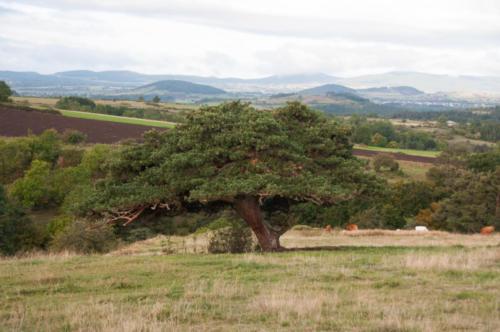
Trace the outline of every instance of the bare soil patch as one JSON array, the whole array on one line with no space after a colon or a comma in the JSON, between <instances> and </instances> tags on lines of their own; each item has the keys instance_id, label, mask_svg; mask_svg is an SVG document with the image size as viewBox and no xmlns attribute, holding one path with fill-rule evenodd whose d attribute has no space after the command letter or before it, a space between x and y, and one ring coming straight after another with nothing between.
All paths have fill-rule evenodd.
<instances>
[{"instance_id":1,"label":"bare soil patch","mask_svg":"<svg viewBox=\"0 0 500 332\"><path fill-rule=\"evenodd\" d=\"M135 125L94 120L65 117L61 115L26 109L21 109L0 105L0 136L18 137L28 135L30 132L34 134L39 134L48 129L54 129L60 132L69 129L77 130L86 134L88 143L114 143L126 139L140 139L145 132L157 128L140 125Z\"/></svg>"}]
</instances>

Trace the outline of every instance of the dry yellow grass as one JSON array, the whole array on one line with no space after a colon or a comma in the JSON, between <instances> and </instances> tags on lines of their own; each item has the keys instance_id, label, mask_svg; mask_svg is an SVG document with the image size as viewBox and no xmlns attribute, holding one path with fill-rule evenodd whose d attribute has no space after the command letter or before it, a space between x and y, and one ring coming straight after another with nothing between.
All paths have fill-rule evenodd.
<instances>
[{"instance_id":1,"label":"dry yellow grass","mask_svg":"<svg viewBox=\"0 0 500 332\"><path fill-rule=\"evenodd\" d=\"M327 234L319 229L291 231L283 237L283 244L300 247L305 244L339 246L333 251L295 251L272 254L249 253L241 255L164 254L171 251L192 252L200 250L206 242L206 234L196 237L160 237L134 244L110 255L79 256L68 253L45 256L37 254L20 258L0 260L0 330L15 331L321 331L500 331L500 255L499 236L458 235L439 232L417 233L408 231L396 232L377 230Z\"/></svg>"},{"instance_id":2,"label":"dry yellow grass","mask_svg":"<svg viewBox=\"0 0 500 332\"><path fill-rule=\"evenodd\" d=\"M419 253L409 254L404 257L403 263L407 268L418 269L447 269L468 271L491 267L500 262L500 249L483 248L475 251L464 251L452 256L448 254L442 253L430 255L426 255Z\"/></svg>"},{"instance_id":3,"label":"dry yellow grass","mask_svg":"<svg viewBox=\"0 0 500 332\"><path fill-rule=\"evenodd\" d=\"M479 247L500 245L500 232L487 236L476 234L471 235L450 233L438 231L418 232L411 230L402 230L398 231L388 230L361 230L350 232L337 230L331 233L326 232L320 228L311 228L302 230L291 230L283 235L280 240L281 244L288 249L323 247L341 247L348 246L357 247L361 246L372 247L417 247L438 246L443 247L450 246ZM135 255L160 255L176 253L206 253L210 234L206 233L197 235L183 236L160 236L128 245L108 254L112 256Z\"/></svg>"},{"instance_id":4,"label":"dry yellow grass","mask_svg":"<svg viewBox=\"0 0 500 332\"><path fill-rule=\"evenodd\" d=\"M500 233L496 233L490 236L485 236L478 234L468 235L443 232L438 231L418 232L411 230L391 231L393 230L360 230L351 232L343 231L338 231L330 233L326 233L321 229L310 229L312 230L291 231L285 234L282 238L281 243L286 247L306 247L329 246L401 246L406 247L429 246L492 246L500 244Z\"/></svg>"}]
</instances>

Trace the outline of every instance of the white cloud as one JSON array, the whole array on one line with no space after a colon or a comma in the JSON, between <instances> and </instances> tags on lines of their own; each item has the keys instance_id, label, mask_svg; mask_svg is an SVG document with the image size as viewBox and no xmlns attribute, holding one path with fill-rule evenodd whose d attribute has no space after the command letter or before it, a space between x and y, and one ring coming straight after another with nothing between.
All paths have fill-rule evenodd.
<instances>
[{"instance_id":1,"label":"white cloud","mask_svg":"<svg viewBox=\"0 0 500 332\"><path fill-rule=\"evenodd\" d=\"M48 72L70 69L128 69L151 73L173 73L252 77L277 73L324 72L336 75L350 75L393 70L413 70L457 74L500 75L500 2L493 0L378 0L328 1L324 0L292 1L275 0L233 1L212 0L202 1L162 1L74 0L70 1L0 0L0 69L33 70Z\"/></svg>"}]
</instances>

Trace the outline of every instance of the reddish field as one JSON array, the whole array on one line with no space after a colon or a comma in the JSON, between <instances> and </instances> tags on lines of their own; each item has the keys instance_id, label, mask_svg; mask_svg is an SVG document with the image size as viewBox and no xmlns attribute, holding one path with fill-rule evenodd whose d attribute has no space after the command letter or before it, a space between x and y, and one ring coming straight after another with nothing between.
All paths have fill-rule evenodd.
<instances>
[{"instance_id":1,"label":"reddish field","mask_svg":"<svg viewBox=\"0 0 500 332\"><path fill-rule=\"evenodd\" d=\"M0 106L0 136L8 136L12 137L25 136L31 131L34 134L39 134L48 129L55 129L60 132L64 132L67 129L74 129L87 134L87 142L92 143L114 143L124 139L133 138L140 138L144 132L155 128L146 126L117 123L66 117L61 115L32 110L23 110Z\"/></svg>"}]
</instances>

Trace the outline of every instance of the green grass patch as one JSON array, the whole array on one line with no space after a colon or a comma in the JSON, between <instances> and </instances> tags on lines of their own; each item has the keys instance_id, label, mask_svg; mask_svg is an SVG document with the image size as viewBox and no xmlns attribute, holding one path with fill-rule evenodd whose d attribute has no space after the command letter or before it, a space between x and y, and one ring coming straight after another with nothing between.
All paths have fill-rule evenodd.
<instances>
[{"instance_id":1,"label":"green grass patch","mask_svg":"<svg viewBox=\"0 0 500 332\"><path fill-rule=\"evenodd\" d=\"M120 123L149 126L164 128L173 128L176 124L163 121L134 118L129 117L117 116L110 115L86 112L65 110L57 110L64 116L76 118L87 119Z\"/></svg>"},{"instance_id":2,"label":"green grass patch","mask_svg":"<svg viewBox=\"0 0 500 332\"><path fill-rule=\"evenodd\" d=\"M355 145L355 148L361 150L375 151L382 152L397 153L401 153L409 155L428 157L438 157L440 153L440 151L435 151L415 150L409 149L389 148L377 147L373 146L359 145Z\"/></svg>"}]
</instances>

